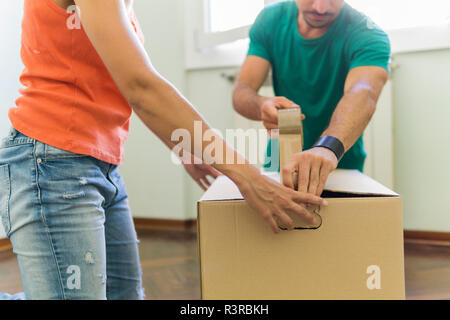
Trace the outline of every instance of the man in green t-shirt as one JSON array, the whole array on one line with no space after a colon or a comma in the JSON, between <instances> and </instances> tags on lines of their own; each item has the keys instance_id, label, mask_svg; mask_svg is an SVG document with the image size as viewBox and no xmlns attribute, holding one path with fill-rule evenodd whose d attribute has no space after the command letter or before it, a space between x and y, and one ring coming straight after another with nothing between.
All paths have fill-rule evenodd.
<instances>
[{"instance_id":1,"label":"man in green t-shirt","mask_svg":"<svg viewBox=\"0 0 450 320\"><path fill-rule=\"evenodd\" d=\"M357 11L342 0L297 0L280 2L266 7L258 16L250 31L250 44L247 57L242 67L233 95L233 102L235 110L247 118L254 120L261 120L268 130L277 129L277 110L283 108L300 107L305 117L303 121L303 151L294 155L282 171L283 182L292 188L292 172L298 171L299 191L321 194L329 173L337 167L362 171L366 155L363 145L362 135L374 112L378 98L388 78L390 55L390 44L387 35L365 15ZM279 171L278 140L270 138L267 150L265 168L271 170ZM258 91L272 68L272 77L275 97L265 97L258 95Z\"/></svg>"}]
</instances>

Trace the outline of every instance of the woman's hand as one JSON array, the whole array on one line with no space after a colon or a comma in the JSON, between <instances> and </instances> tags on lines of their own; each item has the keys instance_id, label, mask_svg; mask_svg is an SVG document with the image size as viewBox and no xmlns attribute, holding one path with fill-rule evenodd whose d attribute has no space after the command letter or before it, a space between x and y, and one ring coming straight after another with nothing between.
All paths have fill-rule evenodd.
<instances>
[{"instance_id":1,"label":"woman's hand","mask_svg":"<svg viewBox=\"0 0 450 320\"><path fill-rule=\"evenodd\" d=\"M186 163L182 162L184 167L187 172L198 185L205 191L208 189L211 184L207 178L207 176L211 176L214 179L218 177L221 173L212 167L204 163L198 164L190 163Z\"/></svg>"},{"instance_id":2,"label":"woman's hand","mask_svg":"<svg viewBox=\"0 0 450 320\"><path fill-rule=\"evenodd\" d=\"M289 217L287 213L296 214L300 216L307 221L316 224L315 217L305 208L307 204L322 205L328 205L327 201L315 195L303 192L299 192L284 186L276 182L271 179L260 174L256 168L252 169L248 167L242 171L238 178L233 179L236 183L242 194L250 207L256 211L266 222L271 228L274 233L279 233L280 229L276 221L276 217L291 231L294 227L293 220Z\"/></svg>"}]
</instances>

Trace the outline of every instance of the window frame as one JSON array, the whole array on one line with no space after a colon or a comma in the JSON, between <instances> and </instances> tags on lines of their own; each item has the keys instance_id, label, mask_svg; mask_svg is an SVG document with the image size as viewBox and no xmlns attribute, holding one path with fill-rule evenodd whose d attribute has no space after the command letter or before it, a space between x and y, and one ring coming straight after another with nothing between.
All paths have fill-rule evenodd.
<instances>
[{"instance_id":1,"label":"window frame","mask_svg":"<svg viewBox=\"0 0 450 320\"><path fill-rule=\"evenodd\" d=\"M191 69L212 68L238 66L243 62L248 48L248 35L251 25L244 26L221 32L206 32L209 21L208 13L208 4L209 0L189 0L189 5L185 5L185 33L186 55L185 63L188 70ZM279 0L264 0L264 4L267 5L277 2Z\"/></svg>"},{"instance_id":2,"label":"window frame","mask_svg":"<svg viewBox=\"0 0 450 320\"><path fill-rule=\"evenodd\" d=\"M206 32L209 21L208 12L208 4L209 0L189 0L189 5L185 5L185 42L186 46L185 59L186 70L208 68L234 67L240 66L245 58L248 48L248 35L251 25L244 26L226 31L218 32ZM391 48L392 54L443 49L450 48L450 23L445 25L386 30L391 42ZM265 6L279 1L281 0L265 0ZM414 37L410 36L414 33Z\"/></svg>"}]
</instances>

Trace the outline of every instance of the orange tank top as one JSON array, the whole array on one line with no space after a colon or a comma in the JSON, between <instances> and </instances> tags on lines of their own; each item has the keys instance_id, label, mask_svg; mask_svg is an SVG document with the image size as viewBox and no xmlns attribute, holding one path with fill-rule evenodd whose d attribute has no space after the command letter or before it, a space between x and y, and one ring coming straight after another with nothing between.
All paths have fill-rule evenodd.
<instances>
[{"instance_id":1,"label":"orange tank top","mask_svg":"<svg viewBox=\"0 0 450 320\"><path fill-rule=\"evenodd\" d=\"M117 165L123 163L124 155L124 144L128 136L132 108L122 95L87 36L73 11L63 9L50 0L25 0L22 27L22 36L21 57L25 68L19 78L24 87L18 91L22 94L16 101L16 107L10 108L8 115L13 127L24 134L49 145L76 153L89 155L103 161ZM130 20L139 38L143 43L143 36L135 16L131 15Z\"/></svg>"}]
</instances>

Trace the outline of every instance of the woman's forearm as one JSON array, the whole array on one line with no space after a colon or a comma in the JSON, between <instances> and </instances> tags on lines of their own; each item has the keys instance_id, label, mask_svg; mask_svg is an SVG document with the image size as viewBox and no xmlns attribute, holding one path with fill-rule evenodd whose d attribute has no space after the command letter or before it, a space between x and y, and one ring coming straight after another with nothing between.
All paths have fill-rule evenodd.
<instances>
[{"instance_id":1,"label":"woman's forearm","mask_svg":"<svg viewBox=\"0 0 450 320\"><path fill-rule=\"evenodd\" d=\"M169 83L159 76L155 76L142 85L140 90L135 91L132 105L135 112L147 127L157 135L168 147L175 146L172 140L172 133L178 129L183 129L189 132L190 143L180 145L191 146L190 150L184 149L186 151L207 162L210 162L212 166L226 175L238 183L251 179L251 175L259 171L249 164L247 160L245 159L229 146L219 135L215 134L207 123L189 102ZM223 152L217 153L213 159L203 159L204 152L210 143L214 143L216 146L220 146ZM196 122L201 125L203 134L209 130L214 136L214 142L204 142L202 136L196 136L195 127ZM232 163L227 156L232 155L233 159ZM200 145L202 148L194 148L195 145ZM195 139L201 139L201 143L195 141Z\"/></svg>"}]
</instances>

